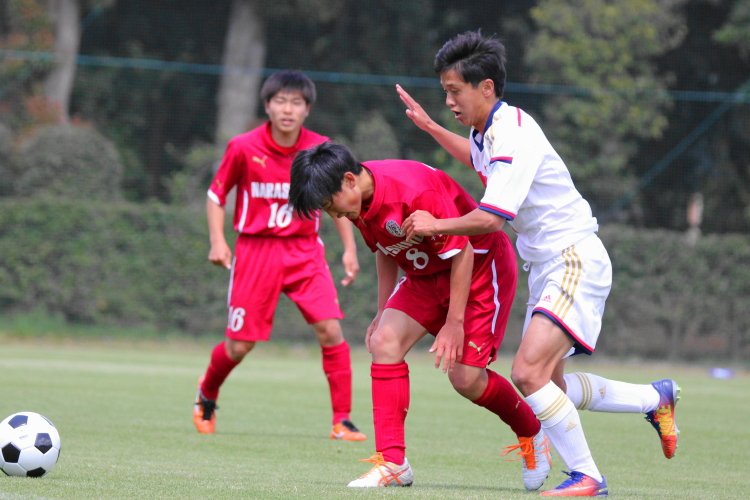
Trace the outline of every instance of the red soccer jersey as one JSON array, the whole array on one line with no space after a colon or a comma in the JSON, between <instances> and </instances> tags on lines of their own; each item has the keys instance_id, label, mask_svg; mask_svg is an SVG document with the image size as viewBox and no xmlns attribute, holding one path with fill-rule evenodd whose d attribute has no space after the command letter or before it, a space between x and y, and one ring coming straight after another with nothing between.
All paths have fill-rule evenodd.
<instances>
[{"instance_id":1,"label":"red soccer jersey","mask_svg":"<svg viewBox=\"0 0 750 500\"><path fill-rule=\"evenodd\" d=\"M266 124L232 139L229 143L221 164L208 191L208 196L216 203L223 206L226 202L226 196L233 187L237 186L236 206L234 216L234 227L239 233L267 236L307 236L316 234L319 227L319 217L309 220L303 220L296 216L288 202L291 164L296 153L324 142L329 139L301 127L299 139L293 147L285 148L276 144L271 135L271 122Z\"/></svg>"},{"instance_id":2,"label":"red soccer jersey","mask_svg":"<svg viewBox=\"0 0 750 500\"><path fill-rule=\"evenodd\" d=\"M373 253L378 250L395 259L405 272L417 275L433 274L452 268L450 258L457 254L470 241L476 252L485 253L492 244L492 238L487 234L468 237L462 236L439 235L430 237L417 237L412 241L406 241L400 230L403 222L415 210L424 210L439 219L460 217L476 209L478 205L465 190L445 173L419 162L402 160L369 161L362 164L372 173L374 184L374 194L369 206L363 205L359 219L353 222L359 228L366 243Z\"/></svg>"}]
</instances>

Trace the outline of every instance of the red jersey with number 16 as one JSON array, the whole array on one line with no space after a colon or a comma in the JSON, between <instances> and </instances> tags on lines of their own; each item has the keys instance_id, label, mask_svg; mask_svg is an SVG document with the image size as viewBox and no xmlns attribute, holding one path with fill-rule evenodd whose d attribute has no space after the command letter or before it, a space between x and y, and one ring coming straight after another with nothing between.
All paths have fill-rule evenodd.
<instances>
[{"instance_id":1,"label":"red jersey with number 16","mask_svg":"<svg viewBox=\"0 0 750 500\"><path fill-rule=\"evenodd\" d=\"M396 260L401 268L409 274L420 275L433 274L450 269L452 265L450 258L460 252L470 240L475 253L487 253L493 242L492 235L486 234L468 237L464 236L438 235L430 237L417 237L407 242L401 231L402 222L413 212L423 209L439 219L460 217L476 209L478 205L466 191L445 173L419 162L403 160L368 161L361 164L372 174L374 182L374 194L368 205L363 204L360 216L355 222L371 252L380 251Z\"/></svg>"},{"instance_id":2,"label":"red jersey with number 16","mask_svg":"<svg viewBox=\"0 0 750 500\"><path fill-rule=\"evenodd\" d=\"M291 165L296 153L327 141L327 138L302 127L298 141L292 148L280 147L271 137L271 122L231 139L221 164L208 191L208 196L216 203L222 206L226 203L226 196L233 187L237 186L236 206L233 220L235 230L241 233L263 236L308 236L317 234L319 226L319 216L311 220L303 220L296 216L288 203Z\"/></svg>"}]
</instances>

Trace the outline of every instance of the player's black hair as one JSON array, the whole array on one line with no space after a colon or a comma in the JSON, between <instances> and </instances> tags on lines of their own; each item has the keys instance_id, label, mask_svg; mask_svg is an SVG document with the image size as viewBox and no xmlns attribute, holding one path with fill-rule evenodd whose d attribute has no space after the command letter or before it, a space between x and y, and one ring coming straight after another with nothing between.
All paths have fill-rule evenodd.
<instances>
[{"instance_id":1,"label":"player's black hair","mask_svg":"<svg viewBox=\"0 0 750 500\"><path fill-rule=\"evenodd\" d=\"M479 30L475 32L471 31L458 35L445 43L435 56L434 69L439 76L450 70L455 70L462 80L470 84L475 88L484 80L489 79L494 82L495 93L498 98L502 98L506 81L505 56L505 47L501 42L491 37L484 37Z\"/></svg>"},{"instance_id":2,"label":"player's black hair","mask_svg":"<svg viewBox=\"0 0 750 500\"><path fill-rule=\"evenodd\" d=\"M289 203L301 218L312 218L326 203L330 202L333 196L342 190L342 182L347 171L357 175L361 174L362 166L345 146L330 142L326 142L312 148L298 152L293 162L291 169L291 181L289 193Z\"/></svg>"},{"instance_id":3,"label":"player's black hair","mask_svg":"<svg viewBox=\"0 0 750 500\"><path fill-rule=\"evenodd\" d=\"M302 72L294 70L283 70L272 74L264 83L261 89L261 97L266 104L278 93L282 91L293 91L300 92L308 104L313 104L316 100L316 89L314 83L305 75Z\"/></svg>"}]
</instances>

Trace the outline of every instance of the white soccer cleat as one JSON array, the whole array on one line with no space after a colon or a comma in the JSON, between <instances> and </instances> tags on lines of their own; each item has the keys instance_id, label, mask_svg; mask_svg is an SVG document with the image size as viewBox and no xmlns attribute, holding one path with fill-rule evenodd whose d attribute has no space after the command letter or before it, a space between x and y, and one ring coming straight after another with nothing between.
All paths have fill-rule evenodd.
<instances>
[{"instance_id":1,"label":"white soccer cleat","mask_svg":"<svg viewBox=\"0 0 750 500\"><path fill-rule=\"evenodd\" d=\"M359 478L350 482L347 487L410 487L413 482L413 473L407 459L404 457L404 463L400 466L384 460L382 453L378 452L368 459L359 459L362 461L372 463L373 467L365 474Z\"/></svg>"},{"instance_id":2,"label":"white soccer cleat","mask_svg":"<svg viewBox=\"0 0 750 500\"><path fill-rule=\"evenodd\" d=\"M520 437L518 445L509 446L504 449L502 456L505 456L515 449L519 449L518 454L521 458L523 466L523 479L525 488L531 491L539 489L543 484L549 473L552 464L549 441L541 428L535 437L531 438L526 438ZM510 460L520 460L518 459L507 459Z\"/></svg>"}]
</instances>

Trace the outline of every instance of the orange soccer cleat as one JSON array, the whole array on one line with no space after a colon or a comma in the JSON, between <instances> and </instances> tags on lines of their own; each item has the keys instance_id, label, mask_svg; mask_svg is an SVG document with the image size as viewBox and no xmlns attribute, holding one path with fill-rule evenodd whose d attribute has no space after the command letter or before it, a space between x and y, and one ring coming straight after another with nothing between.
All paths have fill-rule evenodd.
<instances>
[{"instance_id":1,"label":"orange soccer cleat","mask_svg":"<svg viewBox=\"0 0 750 500\"><path fill-rule=\"evenodd\" d=\"M664 379L651 384L656 389L660 396L660 400L659 405L656 410L646 413L646 420L650 422L657 432L661 442L663 453L667 459L671 459L676 453L677 443L679 432L674 419L676 402L682 398L678 395L682 390L673 379Z\"/></svg>"},{"instance_id":2,"label":"orange soccer cleat","mask_svg":"<svg viewBox=\"0 0 750 500\"><path fill-rule=\"evenodd\" d=\"M359 478L349 483L347 487L410 487L413 483L413 472L406 458L404 458L404 463L400 465L385 461L382 453L377 452L369 459L360 459L360 461L372 463L374 465L368 472Z\"/></svg>"},{"instance_id":3,"label":"orange soccer cleat","mask_svg":"<svg viewBox=\"0 0 750 500\"><path fill-rule=\"evenodd\" d=\"M552 464L549 441L541 428L536 436L529 438L519 437L519 444L511 446L505 447L502 456L506 456L514 450L519 450L517 454L521 457L517 459L505 459L508 460L523 460L523 477L524 485L527 490L537 490L542 486L549 473L550 468Z\"/></svg>"},{"instance_id":4,"label":"orange soccer cleat","mask_svg":"<svg viewBox=\"0 0 750 500\"><path fill-rule=\"evenodd\" d=\"M344 419L332 426L330 435L331 439L336 439L346 441L364 441L367 439L365 435L359 431L359 430L349 419Z\"/></svg>"},{"instance_id":5,"label":"orange soccer cleat","mask_svg":"<svg viewBox=\"0 0 750 500\"><path fill-rule=\"evenodd\" d=\"M198 381L198 386L195 404L193 410L193 417L195 426L199 433L204 434L212 434L215 432L216 420L216 416L215 412L218 408L215 400L205 399L201 392L201 387L205 376L201 376Z\"/></svg>"}]
</instances>

